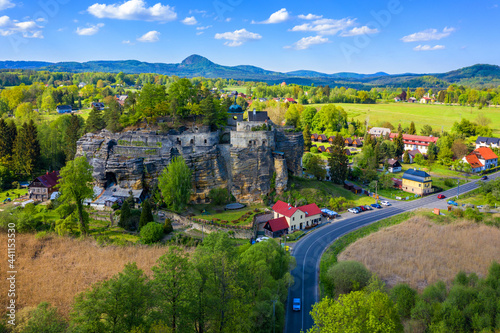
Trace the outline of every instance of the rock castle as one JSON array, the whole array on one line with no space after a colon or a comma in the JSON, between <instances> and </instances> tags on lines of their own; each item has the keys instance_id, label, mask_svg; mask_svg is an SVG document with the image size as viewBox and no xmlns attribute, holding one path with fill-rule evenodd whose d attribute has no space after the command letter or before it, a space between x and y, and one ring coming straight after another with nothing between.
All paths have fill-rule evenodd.
<instances>
[{"instance_id":1,"label":"rock castle","mask_svg":"<svg viewBox=\"0 0 500 333\"><path fill-rule=\"evenodd\" d=\"M130 131L119 133L112 133L106 130L96 133L87 133L77 141L77 156L86 156L94 170L93 175L98 186L105 187L117 183L121 188L140 189L145 185L151 186L156 183L159 175L175 156L182 155L192 172L193 192L191 199L195 204L209 202L208 195L212 188L227 188L239 202L249 203L261 201L263 196L271 192L271 180L275 173L275 189L279 194L287 188L288 173L299 175L303 172L301 163L304 141L302 133L286 132L272 124L267 116L267 112L250 112L248 121L243 121L242 114L234 115L230 114L229 125L224 131L211 132L207 127L182 128L178 130L171 130L166 134L162 134L158 131Z\"/></svg>"}]
</instances>

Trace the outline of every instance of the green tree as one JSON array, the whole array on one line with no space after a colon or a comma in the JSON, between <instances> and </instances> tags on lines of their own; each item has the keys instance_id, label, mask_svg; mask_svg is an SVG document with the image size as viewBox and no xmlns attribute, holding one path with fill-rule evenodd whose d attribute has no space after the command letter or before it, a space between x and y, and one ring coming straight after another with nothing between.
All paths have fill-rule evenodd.
<instances>
[{"instance_id":1,"label":"green tree","mask_svg":"<svg viewBox=\"0 0 500 333\"><path fill-rule=\"evenodd\" d=\"M317 109L314 107L310 106L310 107L305 108L300 117L300 124L305 128L306 124L310 129L313 128L313 120L315 116L317 113Z\"/></svg>"},{"instance_id":2,"label":"green tree","mask_svg":"<svg viewBox=\"0 0 500 333\"><path fill-rule=\"evenodd\" d=\"M159 242L162 238L164 233L163 231L163 227L161 224L154 222L149 222L144 226L140 229L140 233L141 241L145 244L151 244Z\"/></svg>"},{"instance_id":3,"label":"green tree","mask_svg":"<svg viewBox=\"0 0 500 333\"><path fill-rule=\"evenodd\" d=\"M152 295L150 286L147 277L142 270L138 269L135 263L131 263L126 265L123 271L108 280L94 284L90 290L83 292L76 297L71 315L71 332L112 332L116 333L127 332L136 327L147 324L147 316L151 309L151 299Z\"/></svg>"},{"instance_id":4,"label":"green tree","mask_svg":"<svg viewBox=\"0 0 500 333\"><path fill-rule=\"evenodd\" d=\"M396 147L396 157L400 158L404 151L404 143L402 131L399 131L398 136L394 139L394 143Z\"/></svg>"},{"instance_id":5,"label":"green tree","mask_svg":"<svg viewBox=\"0 0 500 333\"><path fill-rule=\"evenodd\" d=\"M312 143L311 138L311 134L310 130L309 125L306 124L303 131L304 143L304 147L305 151L309 151L311 147Z\"/></svg>"},{"instance_id":6,"label":"green tree","mask_svg":"<svg viewBox=\"0 0 500 333\"><path fill-rule=\"evenodd\" d=\"M399 332L404 331L395 307L388 295L380 291L376 291L369 293L362 291L355 291L348 294L342 295L335 301L327 296L321 301L314 305L311 314L315 324L307 333L331 332L346 333L386 333Z\"/></svg>"},{"instance_id":7,"label":"green tree","mask_svg":"<svg viewBox=\"0 0 500 333\"><path fill-rule=\"evenodd\" d=\"M405 150L403 156L403 163L409 164L410 162L410 158L407 150Z\"/></svg>"},{"instance_id":8,"label":"green tree","mask_svg":"<svg viewBox=\"0 0 500 333\"><path fill-rule=\"evenodd\" d=\"M16 166L16 170L21 173L27 175L33 174L38 168L40 164L40 145L38 139L38 133L37 128L32 120L28 123L24 123L17 134L13 149L14 161Z\"/></svg>"},{"instance_id":9,"label":"green tree","mask_svg":"<svg viewBox=\"0 0 500 333\"><path fill-rule=\"evenodd\" d=\"M190 197L192 187L191 183L192 173L182 156L178 156L173 158L172 162L162 171L158 181L159 182L158 186L163 197L164 202L167 206L175 211L181 211L187 204Z\"/></svg>"},{"instance_id":10,"label":"green tree","mask_svg":"<svg viewBox=\"0 0 500 333\"><path fill-rule=\"evenodd\" d=\"M392 300L396 305L400 317L405 318L409 318L411 315L411 311L415 304L417 297L417 292L408 285L406 284L398 284L392 288L390 292L390 296Z\"/></svg>"},{"instance_id":11,"label":"green tree","mask_svg":"<svg viewBox=\"0 0 500 333\"><path fill-rule=\"evenodd\" d=\"M69 204L74 204L78 215L80 233L87 234L88 230L88 217L85 219L83 203L84 199L92 198L94 194L92 185L93 179L92 175L93 167L87 162L86 157L81 156L72 161L68 161L65 167L62 168L60 172L59 189L60 193L59 200L64 203Z\"/></svg>"},{"instance_id":12,"label":"green tree","mask_svg":"<svg viewBox=\"0 0 500 333\"><path fill-rule=\"evenodd\" d=\"M203 99L200 103L201 113L202 113L204 118L203 119L204 124L211 127L215 127L217 123L217 112L216 108L214 104L214 100L209 96L209 97Z\"/></svg>"},{"instance_id":13,"label":"green tree","mask_svg":"<svg viewBox=\"0 0 500 333\"><path fill-rule=\"evenodd\" d=\"M27 308L28 312L26 316L19 314L20 319L16 317L17 321L13 331L15 333L37 333L41 332L48 333L62 333L66 331L67 325L64 319L58 314L57 309L53 307L47 302L43 302L33 309ZM25 309L20 310L24 311Z\"/></svg>"},{"instance_id":14,"label":"green tree","mask_svg":"<svg viewBox=\"0 0 500 333\"><path fill-rule=\"evenodd\" d=\"M164 234L168 234L172 232L174 230L173 228L172 221L168 218L166 218L163 226L163 230Z\"/></svg>"},{"instance_id":15,"label":"green tree","mask_svg":"<svg viewBox=\"0 0 500 333\"><path fill-rule=\"evenodd\" d=\"M144 226L150 222L154 222L154 219L149 201L150 200L145 200L142 204L142 208L140 217L139 228L140 229Z\"/></svg>"},{"instance_id":16,"label":"green tree","mask_svg":"<svg viewBox=\"0 0 500 333\"><path fill-rule=\"evenodd\" d=\"M312 155L304 166L308 172L314 176L319 180L324 179L326 176L326 171L322 158L318 155Z\"/></svg>"},{"instance_id":17,"label":"green tree","mask_svg":"<svg viewBox=\"0 0 500 333\"><path fill-rule=\"evenodd\" d=\"M416 135L417 132L416 131L415 125L413 121L412 121L410 125L410 127L408 133L408 134L412 135Z\"/></svg>"},{"instance_id":18,"label":"green tree","mask_svg":"<svg viewBox=\"0 0 500 333\"><path fill-rule=\"evenodd\" d=\"M86 121L86 131L89 132L95 132L105 128L106 125L104 120L102 116L102 112L98 108L94 107L90 112L88 117Z\"/></svg>"},{"instance_id":19,"label":"green tree","mask_svg":"<svg viewBox=\"0 0 500 333\"><path fill-rule=\"evenodd\" d=\"M129 229L129 221L131 218L131 212L130 205L128 200L125 200L122 205L121 209L120 210L120 218L118 224L121 228L128 229Z\"/></svg>"},{"instance_id":20,"label":"green tree","mask_svg":"<svg viewBox=\"0 0 500 333\"><path fill-rule=\"evenodd\" d=\"M360 262L352 261L341 261L329 268L327 274L328 280L327 286L329 290L334 291L331 296L336 296L348 293L352 291L360 290L369 284L371 275L370 271Z\"/></svg>"},{"instance_id":21,"label":"green tree","mask_svg":"<svg viewBox=\"0 0 500 333\"><path fill-rule=\"evenodd\" d=\"M429 163L433 163L435 161L436 157L436 145L432 142L431 142L428 147L427 150L427 156Z\"/></svg>"},{"instance_id":22,"label":"green tree","mask_svg":"<svg viewBox=\"0 0 500 333\"><path fill-rule=\"evenodd\" d=\"M328 164L330 169L330 173L332 181L338 184L342 184L347 177L348 167L349 160L345 152L345 143L344 139L341 135L337 135L331 147L332 152L328 160Z\"/></svg>"},{"instance_id":23,"label":"green tree","mask_svg":"<svg viewBox=\"0 0 500 333\"><path fill-rule=\"evenodd\" d=\"M31 103L29 103L25 102L18 105L14 113L15 117L21 121L30 121L34 120L38 116L37 112L33 111L33 107Z\"/></svg>"}]
</instances>

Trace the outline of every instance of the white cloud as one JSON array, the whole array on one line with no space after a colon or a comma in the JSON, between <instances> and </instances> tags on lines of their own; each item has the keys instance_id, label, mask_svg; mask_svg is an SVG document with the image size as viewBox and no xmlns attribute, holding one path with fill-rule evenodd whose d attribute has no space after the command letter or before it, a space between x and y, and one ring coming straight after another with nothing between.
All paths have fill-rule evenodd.
<instances>
[{"instance_id":1,"label":"white cloud","mask_svg":"<svg viewBox=\"0 0 500 333\"><path fill-rule=\"evenodd\" d=\"M198 36L203 34L205 32L203 31L200 31L196 32L196 36L197 34Z\"/></svg>"},{"instance_id":2,"label":"white cloud","mask_svg":"<svg viewBox=\"0 0 500 333\"><path fill-rule=\"evenodd\" d=\"M278 11L270 15L270 16L267 20L260 22L258 22L252 21L253 24L272 24L281 23L287 21L290 17L289 13L287 12L286 8L283 8Z\"/></svg>"},{"instance_id":3,"label":"white cloud","mask_svg":"<svg viewBox=\"0 0 500 333\"><path fill-rule=\"evenodd\" d=\"M301 25L295 26L289 31L304 32L315 32L321 35L334 35L341 31L346 29L355 24L355 19L344 18L339 20L331 19L318 19L311 23L305 23Z\"/></svg>"},{"instance_id":4,"label":"white cloud","mask_svg":"<svg viewBox=\"0 0 500 333\"><path fill-rule=\"evenodd\" d=\"M76 32L78 35L85 36L89 36L94 35L98 32L100 28L104 26L103 22L95 25L91 25L85 28L79 27L77 28Z\"/></svg>"},{"instance_id":5,"label":"white cloud","mask_svg":"<svg viewBox=\"0 0 500 333\"><path fill-rule=\"evenodd\" d=\"M298 50L303 50L307 49L311 46L313 45L324 44L329 42L329 39L325 37L319 36L312 36L308 37L305 37L301 39L295 43L291 46L287 46L284 48L292 48Z\"/></svg>"},{"instance_id":6,"label":"white cloud","mask_svg":"<svg viewBox=\"0 0 500 333\"><path fill-rule=\"evenodd\" d=\"M196 30L204 30L208 29L212 27L212 25L207 25L209 26L202 26L196 27Z\"/></svg>"},{"instance_id":7,"label":"white cloud","mask_svg":"<svg viewBox=\"0 0 500 333\"><path fill-rule=\"evenodd\" d=\"M129 40L124 40L123 39L122 44L131 45L135 45L135 43L134 43Z\"/></svg>"},{"instance_id":8,"label":"white cloud","mask_svg":"<svg viewBox=\"0 0 500 333\"><path fill-rule=\"evenodd\" d=\"M137 40L140 42L155 42L159 41L160 32L156 31L150 31L148 32L139 38Z\"/></svg>"},{"instance_id":9,"label":"white cloud","mask_svg":"<svg viewBox=\"0 0 500 333\"><path fill-rule=\"evenodd\" d=\"M36 22L46 22L46 19L44 18L40 18L36 19Z\"/></svg>"},{"instance_id":10,"label":"white cloud","mask_svg":"<svg viewBox=\"0 0 500 333\"><path fill-rule=\"evenodd\" d=\"M99 18L106 18L128 20L161 21L164 22L175 20L178 16L172 7L158 3L148 8L144 0L130 0L120 4L113 4L109 5L97 3L87 8L87 11L91 14Z\"/></svg>"},{"instance_id":11,"label":"white cloud","mask_svg":"<svg viewBox=\"0 0 500 333\"><path fill-rule=\"evenodd\" d=\"M363 26L361 27L355 27L352 29L347 31L343 31L340 35L340 36L345 37L355 36L362 35L374 34L379 32L379 30L375 28L373 29L371 29L367 26Z\"/></svg>"},{"instance_id":12,"label":"white cloud","mask_svg":"<svg viewBox=\"0 0 500 333\"><path fill-rule=\"evenodd\" d=\"M23 37L28 38L43 38L42 27L38 25L35 21L31 20L23 21L13 20L9 18L11 17L5 16L0 16L0 36L7 36L12 35L18 33L22 34Z\"/></svg>"},{"instance_id":13,"label":"white cloud","mask_svg":"<svg viewBox=\"0 0 500 333\"><path fill-rule=\"evenodd\" d=\"M437 45L433 46L427 45L418 45L412 50L419 51L430 51L446 49L444 45Z\"/></svg>"},{"instance_id":14,"label":"white cloud","mask_svg":"<svg viewBox=\"0 0 500 333\"><path fill-rule=\"evenodd\" d=\"M247 31L246 29L240 29L242 30L237 30L233 32L218 33L215 35L215 39L224 39L228 40L223 44L227 46L234 47L239 46L248 41L257 40L261 39L262 37L261 35Z\"/></svg>"},{"instance_id":15,"label":"white cloud","mask_svg":"<svg viewBox=\"0 0 500 333\"><path fill-rule=\"evenodd\" d=\"M0 0L0 10L2 10L14 7L16 5L13 3L9 0Z\"/></svg>"},{"instance_id":16,"label":"white cloud","mask_svg":"<svg viewBox=\"0 0 500 333\"><path fill-rule=\"evenodd\" d=\"M429 29L406 36L400 39L404 42L429 41L430 40L439 40L443 38L448 37L451 33L455 31L455 28L451 27L452 28L445 27L442 32L440 32L436 29Z\"/></svg>"},{"instance_id":17,"label":"white cloud","mask_svg":"<svg viewBox=\"0 0 500 333\"><path fill-rule=\"evenodd\" d=\"M189 17L187 17L183 20L182 21L183 24L188 25L196 25L198 23L195 17L193 16Z\"/></svg>"},{"instance_id":18,"label":"white cloud","mask_svg":"<svg viewBox=\"0 0 500 333\"><path fill-rule=\"evenodd\" d=\"M317 20L322 18L324 16L320 15L315 15L310 13L306 15L298 15L299 20L300 19L309 20Z\"/></svg>"}]
</instances>

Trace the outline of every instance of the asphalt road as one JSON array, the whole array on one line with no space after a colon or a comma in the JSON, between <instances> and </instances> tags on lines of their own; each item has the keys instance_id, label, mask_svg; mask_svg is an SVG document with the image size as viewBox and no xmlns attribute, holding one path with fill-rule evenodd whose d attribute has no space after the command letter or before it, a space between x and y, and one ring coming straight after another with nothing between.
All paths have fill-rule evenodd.
<instances>
[{"instance_id":1,"label":"asphalt road","mask_svg":"<svg viewBox=\"0 0 500 333\"><path fill-rule=\"evenodd\" d=\"M319 266L322 253L339 237L371 223L405 212L420 208L446 208L446 201L457 195L457 187L440 193L445 195L446 199L437 200L437 194L425 197L417 200L406 202L398 202L390 199L392 206L356 214L346 213L337 221L312 232L301 239L292 246L292 254L296 258L297 266L292 272L295 284L289 288L288 300L286 312L286 321L285 332L293 333L307 330L313 326L313 321L310 314L313 304L319 301ZM482 181L476 180L460 186L460 193L468 192L478 187L477 183ZM292 299L298 297L302 299L302 310L297 312L292 310ZM499 177L500 173L488 175L489 180Z\"/></svg>"}]
</instances>

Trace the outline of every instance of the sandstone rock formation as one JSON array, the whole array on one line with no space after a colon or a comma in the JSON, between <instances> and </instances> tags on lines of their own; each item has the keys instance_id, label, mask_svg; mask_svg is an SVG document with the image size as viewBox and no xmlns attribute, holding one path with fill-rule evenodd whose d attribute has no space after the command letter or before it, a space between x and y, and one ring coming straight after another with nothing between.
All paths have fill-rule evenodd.
<instances>
[{"instance_id":1,"label":"sandstone rock formation","mask_svg":"<svg viewBox=\"0 0 500 333\"><path fill-rule=\"evenodd\" d=\"M136 189L155 184L159 175L175 156L182 155L193 172L193 193L191 198L193 202L203 203L208 201L208 194L211 189L220 187L228 188L238 201L248 203L262 201L262 196L271 192L271 178L276 174L275 187L279 194L287 188L288 172L298 174L302 172L301 161L303 150L303 137L301 133L287 133L271 127L266 131L255 131L241 129L237 131L215 132L197 128L181 132L171 131L167 134L162 134L152 131L132 131L120 133L114 133L104 130L98 133L87 133L77 142L77 156L85 156L94 168L93 175L98 186L105 187L117 182L121 187Z\"/></svg>"}]
</instances>

